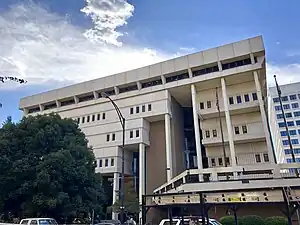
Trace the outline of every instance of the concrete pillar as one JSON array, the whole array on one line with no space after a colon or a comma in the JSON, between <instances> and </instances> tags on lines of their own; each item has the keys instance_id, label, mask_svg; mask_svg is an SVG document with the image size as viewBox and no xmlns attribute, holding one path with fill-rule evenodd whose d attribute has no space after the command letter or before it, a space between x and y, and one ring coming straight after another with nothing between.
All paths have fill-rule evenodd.
<instances>
[{"instance_id":1,"label":"concrete pillar","mask_svg":"<svg viewBox=\"0 0 300 225\"><path fill-rule=\"evenodd\" d=\"M166 84L166 79L164 75L161 75L162 84Z\"/></svg>"},{"instance_id":2,"label":"concrete pillar","mask_svg":"<svg viewBox=\"0 0 300 225\"><path fill-rule=\"evenodd\" d=\"M98 97L99 97L97 92L95 91L93 91L94 99L98 99Z\"/></svg>"},{"instance_id":3,"label":"concrete pillar","mask_svg":"<svg viewBox=\"0 0 300 225\"><path fill-rule=\"evenodd\" d=\"M219 71L222 71L222 64L219 60L218 62L218 67Z\"/></svg>"},{"instance_id":4,"label":"concrete pillar","mask_svg":"<svg viewBox=\"0 0 300 225\"><path fill-rule=\"evenodd\" d=\"M166 148L166 157L167 175L167 181L170 181L173 176L172 159L172 146L171 129L171 119L169 114L165 114L165 130Z\"/></svg>"},{"instance_id":5,"label":"concrete pillar","mask_svg":"<svg viewBox=\"0 0 300 225\"><path fill-rule=\"evenodd\" d=\"M113 205L119 198L119 173L114 173L113 184ZM118 213L114 213L113 211L112 215L112 219L117 220L118 218Z\"/></svg>"},{"instance_id":6,"label":"concrete pillar","mask_svg":"<svg viewBox=\"0 0 300 225\"><path fill-rule=\"evenodd\" d=\"M193 76L193 74L191 68L188 68L189 79L190 78L194 77Z\"/></svg>"},{"instance_id":7,"label":"concrete pillar","mask_svg":"<svg viewBox=\"0 0 300 225\"><path fill-rule=\"evenodd\" d=\"M145 157L146 154L145 149L145 144L141 143L139 145L139 201L140 207L142 204L142 196L145 195L145 187L146 183L145 176L146 175L145 170L146 172ZM142 213L140 209L139 217L139 221L141 221L142 217Z\"/></svg>"},{"instance_id":8,"label":"concrete pillar","mask_svg":"<svg viewBox=\"0 0 300 225\"><path fill-rule=\"evenodd\" d=\"M221 78L222 93L223 97L224 107L226 121L228 136L230 152L231 157L232 167L236 167L236 159L235 148L233 138L233 132L230 115L229 109L227 92L226 87L225 79L223 78Z\"/></svg>"},{"instance_id":9,"label":"concrete pillar","mask_svg":"<svg viewBox=\"0 0 300 225\"><path fill-rule=\"evenodd\" d=\"M140 81L137 81L136 83L139 91L140 90L142 89L142 85Z\"/></svg>"},{"instance_id":10,"label":"concrete pillar","mask_svg":"<svg viewBox=\"0 0 300 225\"><path fill-rule=\"evenodd\" d=\"M57 100L56 99L56 104L57 108L61 107L61 102Z\"/></svg>"},{"instance_id":11,"label":"concrete pillar","mask_svg":"<svg viewBox=\"0 0 300 225\"><path fill-rule=\"evenodd\" d=\"M257 71L254 71L253 73L254 77L257 94L258 99L259 103L261 117L265 135L268 149L268 153L271 164L272 163L276 162L274 160L273 150L270 138L270 134L269 132L268 125L265 108L264 107L264 103L263 101L261 87Z\"/></svg>"},{"instance_id":12,"label":"concrete pillar","mask_svg":"<svg viewBox=\"0 0 300 225\"><path fill-rule=\"evenodd\" d=\"M119 88L116 86L114 86L114 90L116 95L120 94L119 93Z\"/></svg>"},{"instance_id":13,"label":"concrete pillar","mask_svg":"<svg viewBox=\"0 0 300 225\"><path fill-rule=\"evenodd\" d=\"M75 104L78 104L79 102L79 100L77 96L73 96Z\"/></svg>"},{"instance_id":14,"label":"concrete pillar","mask_svg":"<svg viewBox=\"0 0 300 225\"><path fill-rule=\"evenodd\" d=\"M250 53L251 64L255 64L255 60L254 55L253 53Z\"/></svg>"},{"instance_id":15,"label":"concrete pillar","mask_svg":"<svg viewBox=\"0 0 300 225\"><path fill-rule=\"evenodd\" d=\"M41 104L39 104L40 111L44 111L44 106Z\"/></svg>"},{"instance_id":16,"label":"concrete pillar","mask_svg":"<svg viewBox=\"0 0 300 225\"><path fill-rule=\"evenodd\" d=\"M196 98L196 89L194 84L192 85L191 86L192 103L193 113L193 117L194 125L195 137L196 147L197 159L197 163L198 169L203 169L202 159L202 155L200 139L200 129L198 119L197 105Z\"/></svg>"}]
</instances>

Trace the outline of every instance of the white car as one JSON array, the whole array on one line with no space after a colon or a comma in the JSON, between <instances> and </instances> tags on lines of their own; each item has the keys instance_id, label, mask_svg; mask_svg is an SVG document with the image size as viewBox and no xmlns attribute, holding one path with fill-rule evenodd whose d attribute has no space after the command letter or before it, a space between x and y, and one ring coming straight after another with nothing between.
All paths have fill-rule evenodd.
<instances>
[{"instance_id":1,"label":"white car","mask_svg":"<svg viewBox=\"0 0 300 225\"><path fill-rule=\"evenodd\" d=\"M182 225L182 223L182 219L181 219L176 218L172 219L172 225ZM209 225L222 225L221 223L214 219L209 219ZM170 219L164 219L158 224L161 225L170 225ZM184 218L184 223L183 225L189 225L190 223L190 219L188 218ZM198 220L199 221L199 225L203 225L202 220L200 217Z\"/></svg>"},{"instance_id":2,"label":"white car","mask_svg":"<svg viewBox=\"0 0 300 225\"><path fill-rule=\"evenodd\" d=\"M20 222L20 224L25 225L58 225L58 224L55 219L49 218L25 218L27 219L22 219Z\"/></svg>"}]
</instances>

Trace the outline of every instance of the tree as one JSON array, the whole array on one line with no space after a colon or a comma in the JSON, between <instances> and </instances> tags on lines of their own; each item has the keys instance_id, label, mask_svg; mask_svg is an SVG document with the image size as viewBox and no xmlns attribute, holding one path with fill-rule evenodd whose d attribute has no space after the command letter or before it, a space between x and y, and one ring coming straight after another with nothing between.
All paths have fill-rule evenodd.
<instances>
[{"instance_id":1,"label":"tree","mask_svg":"<svg viewBox=\"0 0 300 225\"><path fill-rule=\"evenodd\" d=\"M125 213L134 217L135 219L138 218L138 215L140 211L139 202L138 196L136 191L135 190L133 183L131 179L127 179L129 180L125 180L124 185L124 207ZM113 212L120 213L121 203L120 194L119 197L117 201L113 204L112 209Z\"/></svg>"},{"instance_id":2,"label":"tree","mask_svg":"<svg viewBox=\"0 0 300 225\"><path fill-rule=\"evenodd\" d=\"M94 210L97 215L102 212L101 208L102 204L105 200L102 185L102 180L101 175L95 173L95 160L93 152L87 145L87 141L84 134L79 129L77 124L71 119L63 119L58 115L50 114L24 118L18 123L13 123L9 119L0 130L0 211L7 215L12 214L21 218L43 216L52 217L62 222L70 221L74 217L83 217L87 218L89 213Z\"/></svg>"}]
</instances>

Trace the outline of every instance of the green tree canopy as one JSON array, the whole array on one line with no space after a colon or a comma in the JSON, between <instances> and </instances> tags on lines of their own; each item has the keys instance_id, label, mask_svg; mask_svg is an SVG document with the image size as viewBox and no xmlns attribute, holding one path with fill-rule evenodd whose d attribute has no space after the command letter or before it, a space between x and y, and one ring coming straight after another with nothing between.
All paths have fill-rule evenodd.
<instances>
[{"instance_id":1,"label":"green tree canopy","mask_svg":"<svg viewBox=\"0 0 300 225\"><path fill-rule=\"evenodd\" d=\"M98 214L102 211L101 207L104 201L104 195L101 176L95 173L95 160L93 152L87 145L87 141L84 135L73 120L69 119L63 119L58 115L50 114L52 115L41 115L34 117L23 118L20 122L15 124L8 120L0 130L0 211L7 215L12 214L21 218L41 216L53 217L59 221L69 220L79 215L85 218L92 209Z\"/></svg>"}]
</instances>

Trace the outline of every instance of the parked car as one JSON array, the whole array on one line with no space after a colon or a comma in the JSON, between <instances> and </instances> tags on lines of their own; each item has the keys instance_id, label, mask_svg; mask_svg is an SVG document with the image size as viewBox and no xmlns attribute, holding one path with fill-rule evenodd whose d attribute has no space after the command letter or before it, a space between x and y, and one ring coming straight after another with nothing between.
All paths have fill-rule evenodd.
<instances>
[{"instance_id":1,"label":"parked car","mask_svg":"<svg viewBox=\"0 0 300 225\"><path fill-rule=\"evenodd\" d=\"M175 219L172 219L172 225L186 225L190 225L190 218L184 218L184 223L182 224L182 219L177 218L173 218ZM214 219L209 219L209 225L222 225L221 223ZM161 225L170 225L170 219L164 219L158 224ZM198 218L199 225L204 225L201 218Z\"/></svg>"},{"instance_id":2,"label":"parked car","mask_svg":"<svg viewBox=\"0 0 300 225\"><path fill-rule=\"evenodd\" d=\"M55 219L51 218L25 218L27 219L22 219L20 222L20 224L25 225L58 225L58 224Z\"/></svg>"}]
</instances>

